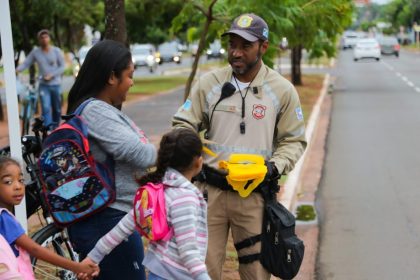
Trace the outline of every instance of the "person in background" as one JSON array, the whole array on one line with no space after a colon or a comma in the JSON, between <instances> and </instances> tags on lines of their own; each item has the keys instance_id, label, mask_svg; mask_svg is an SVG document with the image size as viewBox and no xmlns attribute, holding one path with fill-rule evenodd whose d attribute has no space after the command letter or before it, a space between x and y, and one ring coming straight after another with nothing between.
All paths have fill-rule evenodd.
<instances>
[{"instance_id":1,"label":"person in background","mask_svg":"<svg viewBox=\"0 0 420 280\"><path fill-rule=\"evenodd\" d=\"M92 155L96 161L106 165L114 174L115 178L116 200L105 209L71 225L68 229L70 239L74 245L74 249L79 253L81 259L85 258L99 239L115 226L132 208L132 202L138 187L135 175L143 175L146 169L155 164L156 158L156 147L150 143L144 132L125 114L120 109L126 99L129 88L133 85L133 79L134 67L129 49L121 43L110 40L104 40L94 45L89 51L68 96L68 114L73 113L79 105L88 99L92 99L84 108L81 115L88 127L88 138ZM111 253L105 257L100 266L101 270L98 279L126 279L141 280L145 279L145 272L142 263L144 254L142 239L138 233L134 232ZM105 159L112 158L114 163L110 164Z\"/></svg>"},{"instance_id":2,"label":"person in background","mask_svg":"<svg viewBox=\"0 0 420 280\"><path fill-rule=\"evenodd\" d=\"M33 63L37 63L39 74L39 91L42 109L42 116L44 121L44 125L52 129L56 128L60 124L61 118L62 93L61 88L62 77L65 67L64 58L62 52L58 47L50 45L50 35L49 30L45 29L39 31L37 36L39 43L39 47L33 49L26 58L24 62L16 68L16 74L30 67Z\"/></svg>"},{"instance_id":3,"label":"person in background","mask_svg":"<svg viewBox=\"0 0 420 280\"><path fill-rule=\"evenodd\" d=\"M273 181L278 180L280 174L286 174L291 171L306 148L304 121L299 97L294 86L277 72L264 65L262 58L268 47L269 27L262 18L254 14L242 14L234 20L229 31L221 35L227 38L229 66L215 70L199 78L186 101L179 109L173 118L173 128L189 128L195 131L206 130L205 135L208 141L206 147L216 153L216 157L205 156L203 170L204 176L200 176L198 185L203 191L208 193L208 213L209 249L207 253L206 262L210 277L214 280L222 280L222 269L226 254L226 246L229 232L232 232L233 242L237 244L261 233L263 218L264 200L261 194L262 184L246 197L242 197L227 183L226 176L218 167L219 160L228 160L231 154L250 154L264 156L268 172L266 177ZM251 259L259 254L261 249L261 242L252 242L251 246L238 250L239 264L239 272L241 279L265 280L270 278L270 273L258 262L258 257Z\"/></svg>"}]
</instances>

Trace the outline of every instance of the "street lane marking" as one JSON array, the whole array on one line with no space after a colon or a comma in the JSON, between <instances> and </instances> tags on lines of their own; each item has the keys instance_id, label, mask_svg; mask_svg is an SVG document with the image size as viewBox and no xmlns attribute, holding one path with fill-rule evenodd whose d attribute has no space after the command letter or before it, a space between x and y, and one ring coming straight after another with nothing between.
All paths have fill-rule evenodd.
<instances>
[{"instance_id":1,"label":"street lane marking","mask_svg":"<svg viewBox=\"0 0 420 280\"><path fill-rule=\"evenodd\" d=\"M395 73L397 77L401 78L407 85L415 89L415 91L420 93L420 88L415 86L416 85L412 82L406 77L399 72L394 70L394 68L387 63L383 61L382 62L387 68Z\"/></svg>"},{"instance_id":2,"label":"street lane marking","mask_svg":"<svg viewBox=\"0 0 420 280\"><path fill-rule=\"evenodd\" d=\"M393 71L394 69L392 66L382 60L381 62L390 70Z\"/></svg>"}]
</instances>

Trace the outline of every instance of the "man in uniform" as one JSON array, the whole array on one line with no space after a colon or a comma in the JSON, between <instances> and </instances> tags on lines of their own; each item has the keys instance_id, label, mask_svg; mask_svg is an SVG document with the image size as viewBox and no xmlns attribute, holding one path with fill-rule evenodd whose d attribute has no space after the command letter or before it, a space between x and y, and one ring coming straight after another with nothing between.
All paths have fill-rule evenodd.
<instances>
[{"instance_id":1,"label":"man in uniform","mask_svg":"<svg viewBox=\"0 0 420 280\"><path fill-rule=\"evenodd\" d=\"M244 14L235 19L229 31L221 35L228 37L228 59L230 66L210 72L199 79L193 88L189 97L173 117L173 127L187 127L199 131L206 130L207 146L218 155L214 157L206 156L205 161L206 165L202 182L198 184L208 196L208 224L209 236L206 262L210 277L214 280L222 279L222 267L225 259L228 234L230 229L235 244L261 233L264 201L258 188L244 198L234 191L225 178L217 169L219 160L226 160L234 153L262 155L266 160L268 172L266 177L278 178L278 173L285 174L291 171L306 147L304 123L302 111L298 95L293 85L278 73L263 64L262 58L268 47L269 30L265 20L254 14ZM243 257L260 252L261 243L257 241L254 245L238 250L240 279L269 279L270 275L257 260L246 264L242 262Z\"/></svg>"}]
</instances>

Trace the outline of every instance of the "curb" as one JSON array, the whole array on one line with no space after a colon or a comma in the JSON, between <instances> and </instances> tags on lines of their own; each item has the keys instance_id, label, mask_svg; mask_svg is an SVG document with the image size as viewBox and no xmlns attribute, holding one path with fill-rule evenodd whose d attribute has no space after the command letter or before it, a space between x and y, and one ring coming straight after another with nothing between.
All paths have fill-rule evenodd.
<instances>
[{"instance_id":1,"label":"curb","mask_svg":"<svg viewBox=\"0 0 420 280\"><path fill-rule=\"evenodd\" d=\"M279 201L291 212L295 214L296 205L305 204L313 204L313 202L299 201L299 192L302 191L303 184L307 179L305 174L312 178L310 173L308 174L308 164L310 164L314 157L313 152L316 152L318 137L317 130L314 128L318 128L322 115L321 108L327 100L328 95L327 95L331 78L329 74L326 74L323 83L323 87L310 115L306 129L306 136L308 143L307 148L291 173L290 172L283 188L283 193L281 193ZM318 229L317 225L318 219L309 223L296 221L296 234L305 242L305 256L299 271L295 278L301 280L314 279L315 262L318 233ZM270 280L275 280L280 279L274 276L271 276Z\"/></svg>"},{"instance_id":2,"label":"curb","mask_svg":"<svg viewBox=\"0 0 420 280\"><path fill-rule=\"evenodd\" d=\"M281 196L280 199L281 204L286 207L289 211L293 210L297 195L298 190L300 186L303 168L304 163L306 160L307 151L312 147L311 139L314 134L315 128L319 119L320 111L321 106L323 102L328 91L328 87L330 82L330 75L326 74L323 82L323 86L321 90L320 96L315 104L307 124L306 131L305 135L308 143L308 145L304 153L295 166L292 172L290 172L286 181L283 187L284 191Z\"/></svg>"}]
</instances>

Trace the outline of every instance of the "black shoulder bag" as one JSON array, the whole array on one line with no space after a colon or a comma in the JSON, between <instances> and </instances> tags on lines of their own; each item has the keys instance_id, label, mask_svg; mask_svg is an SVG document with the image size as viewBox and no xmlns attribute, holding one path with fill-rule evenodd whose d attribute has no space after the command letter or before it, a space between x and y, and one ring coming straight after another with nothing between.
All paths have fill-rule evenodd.
<instances>
[{"instance_id":1,"label":"black shoulder bag","mask_svg":"<svg viewBox=\"0 0 420 280\"><path fill-rule=\"evenodd\" d=\"M291 279L297 275L304 257L304 242L298 238L295 233L295 216L287 210L284 206L277 201L276 194L279 188L277 185L278 179L266 179L260 187L260 191L265 201L263 222L261 234L247 239L235 244L236 251L252 245L261 240L261 253L239 257L239 263L250 263L254 261L259 260L265 269L275 276L284 279Z\"/></svg>"}]
</instances>

